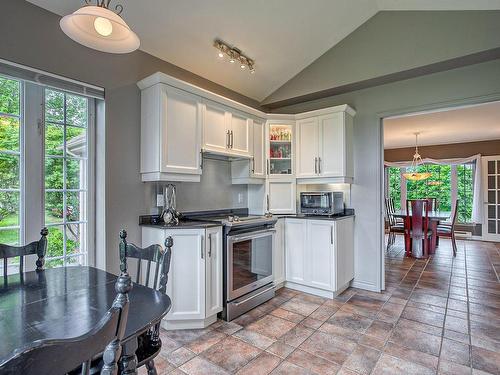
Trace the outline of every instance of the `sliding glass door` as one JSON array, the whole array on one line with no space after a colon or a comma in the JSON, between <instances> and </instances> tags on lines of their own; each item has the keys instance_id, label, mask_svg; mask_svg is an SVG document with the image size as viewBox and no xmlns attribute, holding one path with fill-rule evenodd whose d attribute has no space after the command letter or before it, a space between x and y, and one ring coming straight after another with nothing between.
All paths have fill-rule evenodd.
<instances>
[{"instance_id":1,"label":"sliding glass door","mask_svg":"<svg viewBox=\"0 0 500 375\"><path fill-rule=\"evenodd\" d=\"M89 201L92 184L92 148L95 99L23 81L0 76L0 243L21 245L40 238L40 229L45 225L49 230L46 267L89 263L88 248L92 226L92 206ZM10 261L15 265L17 259Z\"/></svg>"}]
</instances>

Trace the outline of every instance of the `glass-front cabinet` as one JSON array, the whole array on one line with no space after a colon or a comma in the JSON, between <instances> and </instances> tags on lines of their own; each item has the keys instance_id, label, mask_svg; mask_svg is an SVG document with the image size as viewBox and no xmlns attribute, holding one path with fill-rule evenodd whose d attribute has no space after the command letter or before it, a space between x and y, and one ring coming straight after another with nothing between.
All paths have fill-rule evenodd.
<instances>
[{"instance_id":1,"label":"glass-front cabinet","mask_svg":"<svg viewBox=\"0 0 500 375\"><path fill-rule=\"evenodd\" d=\"M294 175L294 165L293 161L294 155L294 139L293 124L277 123L270 122L268 125L268 131L267 135L268 139L267 157L268 161L268 173L270 177L285 177Z\"/></svg>"}]
</instances>

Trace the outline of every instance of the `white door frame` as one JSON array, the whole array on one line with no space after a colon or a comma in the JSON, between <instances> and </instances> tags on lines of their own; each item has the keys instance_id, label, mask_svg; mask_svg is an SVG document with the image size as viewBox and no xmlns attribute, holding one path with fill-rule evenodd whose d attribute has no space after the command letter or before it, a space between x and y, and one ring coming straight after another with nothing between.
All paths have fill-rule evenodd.
<instances>
[{"instance_id":1,"label":"white door frame","mask_svg":"<svg viewBox=\"0 0 500 375\"><path fill-rule=\"evenodd\" d=\"M451 108L495 102L500 100L500 93L494 93L489 95L470 97L448 101L427 104L423 105L383 111L377 113L380 137L379 140L380 154L379 152L380 160L378 178L379 200L378 204L379 208L380 258L380 286L383 291L385 288L385 255L384 210L384 171L384 126L383 122L386 118L405 115L415 114L432 111L441 110L445 108Z\"/></svg>"},{"instance_id":2,"label":"white door frame","mask_svg":"<svg viewBox=\"0 0 500 375\"><path fill-rule=\"evenodd\" d=\"M488 179L488 161L496 160L500 162L500 155L496 155L492 156L485 156L481 157L482 170L483 198L483 217L482 234L481 239L487 241L500 242L500 233L498 225L500 221L500 217L498 217L500 204L498 200L498 196L500 191L500 186L498 186L500 179L500 172L497 167L495 171L496 189L494 190L495 194L495 198L497 199L495 206L496 221L496 228L497 234L492 234L488 233L488 189Z\"/></svg>"}]
</instances>

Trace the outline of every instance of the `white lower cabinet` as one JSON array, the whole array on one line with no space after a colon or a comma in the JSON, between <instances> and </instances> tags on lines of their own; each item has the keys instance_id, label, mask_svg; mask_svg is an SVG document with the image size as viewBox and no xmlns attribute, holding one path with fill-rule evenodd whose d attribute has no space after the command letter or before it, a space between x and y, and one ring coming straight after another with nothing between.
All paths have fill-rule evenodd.
<instances>
[{"instance_id":1,"label":"white lower cabinet","mask_svg":"<svg viewBox=\"0 0 500 375\"><path fill-rule=\"evenodd\" d=\"M275 240L274 252L273 257L273 266L274 284L279 287L284 283L285 279L285 237L284 239L285 231L285 218L279 218L275 226L276 231Z\"/></svg>"},{"instance_id":2,"label":"white lower cabinet","mask_svg":"<svg viewBox=\"0 0 500 375\"><path fill-rule=\"evenodd\" d=\"M152 244L159 244L163 245L166 237L172 236L173 242L171 262L167 285L167 293L172 301L172 307L162 323L163 327L167 329L186 329L203 328L216 321L218 312L222 311L222 227L202 229L168 229L148 227L142 227L142 246L146 247Z\"/></svg>"},{"instance_id":3,"label":"white lower cabinet","mask_svg":"<svg viewBox=\"0 0 500 375\"><path fill-rule=\"evenodd\" d=\"M353 217L348 217L337 220L320 220L287 218L285 224L286 286L295 289L325 297L331 298L338 294L348 287L350 282L354 278Z\"/></svg>"}]
</instances>

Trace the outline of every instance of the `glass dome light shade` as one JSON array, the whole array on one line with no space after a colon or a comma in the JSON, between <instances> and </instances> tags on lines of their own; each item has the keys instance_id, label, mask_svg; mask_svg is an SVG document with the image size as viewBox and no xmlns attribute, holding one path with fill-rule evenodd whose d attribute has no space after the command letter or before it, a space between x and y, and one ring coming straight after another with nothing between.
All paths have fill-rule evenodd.
<instances>
[{"instance_id":1,"label":"glass dome light shade","mask_svg":"<svg viewBox=\"0 0 500 375\"><path fill-rule=\"evenodd\" d=\"M140 45L140 41L138 37L130 28L121 17L112 11L106 8L98 6L84 6L73 13L62 18L60 22L60 27L66 35L75 41L87 47L104 52L113 53L128 53L138 49Z\"/></svg>"}]
</instances>

